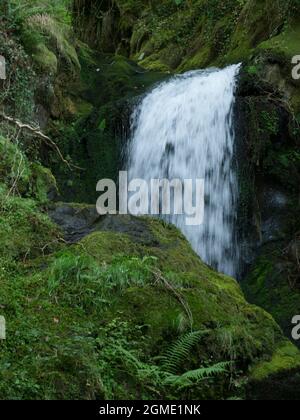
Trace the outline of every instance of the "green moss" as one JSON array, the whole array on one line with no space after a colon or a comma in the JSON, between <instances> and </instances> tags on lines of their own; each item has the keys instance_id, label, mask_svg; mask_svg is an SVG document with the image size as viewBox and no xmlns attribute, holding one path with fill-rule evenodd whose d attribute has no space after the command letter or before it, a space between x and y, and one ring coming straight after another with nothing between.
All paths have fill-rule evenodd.
<instances>
[{"instance_id":1,"label":"green moss","mask_svg":"<svg viewBox=\"0 0 300 420\"><path fill-rule=\"evenodd\" d=\"M185 363L185 369L195 368L209 360L233 360L247 374L248 367L273 357L283 370L290 367L286 362L287 352L282 350L282 334L272 318L262 310L246 302L236 281L217 273L201 262L182 235L172 226L157 220L116 216L101 224L103 231L94 232L79 243L48 256L14 266L0 259L3 268L0 272L0 303L7 321L7 339L0 349L1 371L0 398L66 398L75 399L137 397L142 387L144 399L159 396L187 397L185 392L153 385L154 371L142 380L128 360L140 359L139 368L147 366L153 370L163 350L191 328L205 330L205 334L191 356ZM222 397L231 393L224 377L221 381L211 380L208 387L201 381L192 392L205 398ZM120 348L124 351L121 365L117 355ZM288 355L297 361L300 355L295 352Z\"/></svg>"},{"instance_id":2,"label":"green moss","mask_svg":"<svg viewBox=\"0 0 300 420\"><path fill-rule=\"evenodd\" d=\"M274 135L278 134L279 128L279 120L278 116L274 110L273 111L272 113L268 113L267 111L262 111L261 116L263 124L263 129L267 130L269 133Z\"/></svg>"},{"instance_id":3,"label":"green moss","mask_svg":"<svg viewBox=\"0 0 300 420\"><path fill-rule=\"evenodd\" d=\"M259 45L259 49L268 50L278 53L283 53L289 60L295 55L299 55L299 49L297 40L299 39L300 35L300 23L294 22L291 26L287 28L280 34L264 42Z\"/></svg>"},{"instance_id":4,"label":"green moss","mask_svg":"<svg viewBox=\"0 0 300 420\"><path fill-rule=\"evenodd\" d=\"M147 239L147 246L138 243L129 236L111 232L97 232L84 239L79 250L95 258L102 264L111 261L114 254L120 254L126 246L126 255L137 256L149 255L157 258L157 266L166 278L178 291L190 307L193 317L195 329L201 329L213 322L217 329L211 329L211 341L216 340L220 330L231 330L233 335L239 331L243 334L252 335L252 346L249 340L244 340L246 351L240 339L238 357L254 358L263 350L272 349L276 335L281 336L271 317L256 307L252 307L246 303L239 287L233 279L214 272L199 260L181 234L173 227L165 226L159 221L148 219L142 219L153 236L151 241ZM176 334L173 328L180 313L185 311L173 292L161 285L156 288L147 286L143 291L139 288L129 288L124 295L115 298L114 306L109 312L111 318L117 310L126 321L130 320L134 324L149 325L151 332L148 338L149 344L153 350L163 340L164 334ZM214 349L217 354L223 349L212 343ZM265 327L264 331L260 331L257 322L261 322ZM157 304L157 310L153 309ZM165 310L159 311L159 307Z\"/></svg>"},{"instance_id":5,"label":"green moss","mask_svg":"<svg viewBox=\"0 0 300 420\"><path fill-rule=\"evenodd\" d=\"M39 164L30 162L15 144L1 138L0 233L2 244L0 255L0 307L7 320L7 340L0 346L0 399L31 399L82 399L125 398L141 399L228 397L239 375L248 376L261 384L278 374L289 375L291 369L299 369L300 354L283 336L272 316L257 307L247 303L236 281L215 271L200 261L181 233L166 223L148 218L115 217L109 224L101 219L92 228L98 230L74 246L61 245L61 233L40 208L57 189L51 172ZM127 117L128 103L165 76L161 72L183 71L210 65L223 65L269 51L280 51L286 57L295 52L294 34L298 34L296 26L281 28L287 17L283 2L198 0L177 5L173 0L136 2L119 0L114 2L116 37L113 41L116 50L137 59L151 71L146 71L122 56L95 53L82 43L77 44L80 63L66 26L48 17L37 17L23 23L23 41L40 71L55 74L63 69L56 81L57 110L52 111L60 120L53 122L51 136L59 144L64 156L82 168L73 174L52 155L49 161L55 169L64 198L94 202L96 181L100 178L116 178L121 138L115 131ZM249 118L253 139L250 145L252 170L255 165L267 176L275 176L277 180L291 179L291 166L298 168L299 156L291 145L274 150L274 144L280 136L281 116L275 105L259 97L249 99ZM166 389L154 381L162 351L191 329L204 331L203 337L184 364L185 371L225 360L234 362L231 372L231 389L226 378L198 383L189 391ZM292 311L298 311L298 294L291 293L279 269L274 275L274 260L265 259L254 271L247 286L257 302L270 311L281 324ZM247 69L248 77L259 77L264 66L251 59ZM246 202L253 192L253 184L246 182L243 186ZM297 108L300 96L294 88L290 97ZM80 78L69 78L69 70L78 75L81 68ZM93 16L98 32L102 24ZM27 24L34 30L30 35Z\"/></svg>"},{"instance_id":6,"label":"green moss","mask_svg":"<svg viewBox=\"0 0 300 420\"><path fill-rule=\"evenodd\" d=\"M23 151L22 151L20 146L5 138L0 136L0 146L1 160L0 167L1 181L5 184L9 191L9 195L20 194L20 195L33 198L41 204L47 202L50 196L54 197L57 191L56 181L50 170L37 163L31 163Z\"/></svg>"},{"instance_id":7,"label":"green moss","mask_svg":"<svg viewBox=\"0 0 300 420\"><path fill-rule=\"evenodd\" d=\"M1 158L0 167L1 181L9 186L9 187L19 191L22 194L26 193L29 188L31 173L30 166L26 156L24 154L13 142L1 136L0 137L0 150Z\"/></svg>"},{"instance_id":8,"label":"green moss","mask_svg":"<svg viewBox=\"0 0 300 420\"><path fill-rule=\"evenodd\" d=\"M56 75L58 66L58 61L56 56L53 52L49 50L45 44L41 44L36 45L34 51L31 56L32 56L33 60L40 71L43 71L48 72L53 75Z\"/></svg>"},{"instance_id":9,"label":"green moss","mask_svg":"<svg viewBox=\"0 0 300 420\"><path fill-rule=\"evenodd\" d=\"M204 47L191 58L187 59L182 65L180 68L180 71L185 71L189 69L199 69L203 68L209 63L210 59L211 51L209 46L205 46L207 47Z\"/></svg>"},{"instance_id":10,"label":"green moss","mask_svg":"<svg viewBox=\"0 0 300 420\"><path fill-rule=\"evenodd\" d=\"M105 262L109 263L112 259L114 254L117 255L123 253L124 249L128 250L128 255L130 255L130 250L135 248L135 247L127 236L120 234L112 234L108 232L104 232L100 233L98 232L90 235L86 238L82 240L82 246L83 252L86 252L94 257L99 263Z\"/></svg>"},{"instance_id":11,"label":"green moss","mask_svg":"<svg viewBox=\"0 0 300 420\"><path fill-rule=\"evenodd\" d=\"M48 201L48 194L56 190L56 185L54 177L49 170L36 163L30 163L25 155L18 146L6 138L0 137L0 149L1 157L0 172L1 176L0 191L0 232L2 244L0 256L8 260L15 259L28 258L56 248L58 242L59 230L39 209L39 205L44 204Z\"/></svg>"},{"instance_id":12,"label":"green moss","mask_svg":"<svg viewBox=\"0 0 300 420\"><path fill-rule=\"evenodd\" d=\"M31 192L36 199L40 203L47 203L50 199L54 199L58 192L57 186L55 178L50 170L37 163L30 164L31 174Z\"/></svg>"},{"instance_id":13,"label":"green moss","mask_svg":"<svg viewBox=\"0 0 300 420\"><path fill-rule=\"evenodd\" d=\"M284 23L289 12L284 1L277 3L267 0L262 2L254 1L247 2L231 0L223 1L217 1L198 0L192 3L184 2L178 7L170 0L165 0L151 8L145 3L141 3L139 12L134 12L138 19L131 21L127 13L135 7L127 4L125 13L122 3L118 1L118 6L121 11L121 18L122 22L126 21L126 27L132 27L133 36L128 41L131 47L131 55L136 59L144 55L142 64L150 68L174 70L178 69L182 71L217 64L224 64L241 61L247 58L260 43L274 37L273 32ZM171 58L176 50L176 57Z\"/></svg>"},{"instance_id":14,"label":"green moss","mask_svg":"<svg viewBox=\"0 0 300 420\"><path fill-rule=\"evenodd\" d=\"M300 358L299 351L293 344L286 340L280 344L270 360L268 361L263 361L257 364L251 371L251 379L258 381L261 381L273 375L275 375L283 371L291 371L295 369L300 368Z\"/></svg>"},{"instance_id":15,"label":"green moss","mask_svg":"<svg viewBox=\"0 0 300 420\"><path fill-rule=\"evenodd\" d=\"M23 259L31 258L40 254L55 249L58 243L59 234L59 230L44 214L40 212L36 204L33 200L9 196L9 191L1 189L1 196L0 221L0 230L2 245L0 253L2 257L17 259Z\"/></svg>"},{"instance_id":16,"label":"green moss","mask_svg":"<svg viewBox=\"0 0 300 420\"><path fill-rule=\"evenodd\" d=\"M281 258L279 251L278 249L259 258L249 275L246 278L242 285L246 296L250 302L254 302L270 313L283 329L286 335L292 339L291 334L292 326L291 321L294 315L299 313L300 307L299 292L289 283L288 279L293 277L291 269L294 266ZM295 342L296 346L299 343Z\"/></svg>"},{"instance_id":17,"label":"green moss","mask_svg":"<svg viewBox=\"0 0 300 420\"><path fill-rule=\"evenodd\" d=\"M263 49L273 48L277 51L286 51L289 56L298 54L297 47L299 17L296 12L297 6L288 5L284 0L277 2L270 0L255 0L251 1L237 0L198 0L191 2L182 2L177 6L173 0L165 0L158 2L147 2L141 1L136 3L119 1L114 4L118 30L116 32L116 49L121 41L127 45L124 53L137 60L141 60L142 65L150 69L169 71L183 71L215 65L225 65L247 60L258 48ZM88 3L84 15L77 14L76 19L85 40L90 39L89 26L101 26L101 22L95 18L95 11ZM92 40L93 45L101 45L101 31L99 27L99 36ZM94 8L102 8L106 12L106 5L95 5ZM78 7L84 7L84 1Z\"/></svg>"},{"instance_id":18,"label":"green moss","mask_svg":"<svg viewBox=\"0 0 300 420\"><path fill-rule=\"evenodd\" d=\"M76 73L80 70L80 65L75 47L71 42L69 21L66 23L52 13L47 12L47 5L39 5L35 6L41 11L37 14L35 10L28 10L27 15L20 15L18 24L21 39L27 53L31 55L39 70L49 72L55 75L57 71L58 65L67 65L70 70ZM16 12L18 15L18 7Z\"/></svg>"}]
</instances>

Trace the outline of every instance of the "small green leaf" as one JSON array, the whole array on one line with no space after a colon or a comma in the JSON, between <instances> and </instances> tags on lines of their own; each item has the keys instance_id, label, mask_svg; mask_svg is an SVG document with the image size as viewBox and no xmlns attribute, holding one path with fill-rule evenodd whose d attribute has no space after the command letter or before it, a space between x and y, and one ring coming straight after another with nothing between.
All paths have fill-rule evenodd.
<instances>
[{"instance_id":1,"label":"small green leaf","mask_svg":"<svg viewBox=\"0 0 300 420\"><path fill-rule=\"evenodd\" d=\"M104 131L106 128L106 119L104 118L100 123L98 127L101 131Z\"/></svg>"}]
</instances>

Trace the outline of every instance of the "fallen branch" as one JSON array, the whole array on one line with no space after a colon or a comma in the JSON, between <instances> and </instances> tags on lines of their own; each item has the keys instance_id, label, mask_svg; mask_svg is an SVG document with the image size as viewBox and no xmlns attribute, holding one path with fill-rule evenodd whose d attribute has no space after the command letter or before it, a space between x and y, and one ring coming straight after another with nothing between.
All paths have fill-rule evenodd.
<instances>
[{"instance_id":1,"label":"fallen branch","mask_svg":"<svg viewBox=\"0 0 300 420\"><path fill-rule=\"evenodd\" d=\"M36 128L28 124L22 122L12 117L6 115L2 113L0 113L0 117L6 121L7 121L17 126L20 130L24 129L27 130L32 133L36 136L42 139L50 146L54 149L56 150L56 151L63 163L67 165L70 170L73 168L80 170L84 170L84 169L72 164L65 159L60 150L58 146L51 138L46 135L38 128Z\"/></svg>"}]
</instances>

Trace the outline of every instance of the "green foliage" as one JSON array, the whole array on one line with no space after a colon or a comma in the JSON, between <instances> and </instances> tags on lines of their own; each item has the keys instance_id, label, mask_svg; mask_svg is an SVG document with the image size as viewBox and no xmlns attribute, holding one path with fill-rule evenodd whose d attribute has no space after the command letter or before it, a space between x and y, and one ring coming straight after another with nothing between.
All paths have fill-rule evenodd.
<instances>
[{"instance_id":1,"label":"green foliage","mask_svg":"<svg viewBox=\"0 0 300 420\"><path fill-rule=\"evenodd\" d=\"M42 205L48 201L48 193L56 191L56 183L54 178L50 171L36 162L30 162L22 149L26 149L26 147L20 144L16 144L11 140L6 139L0 135L0 152L1 156L0 169L1 180L5 185L8 190L8 196L17 195L23 196L29 198L33 198ZM0 200L2 203L3 196Z\"/></svg>"},{"instance_id":2,"label":"green foliage","mask_svg":"<svg viewBox=\"0 0 300 420\"><path fill-rule=\"evenodd\" d=\"M7 318L8 339L0 345L0 399L146 399L225 398L231 395L233 386L242 388L248 367L259 361L252 378L263 380L274 372L283 374L298 362L299 354L293 346L282 346L282 334L271 317L258 308L247 304L234 280L214 272L199 260L178 231L165 223L148 219L126 219L119 232L95 232L74 246L61 245L61 234L41 209L40 204L46 202L51 173L32 160L34 148L25 142L9 129L9 140L0 137L0 199L0 232L2 247L0 251L0 308ZM52 126L63 152L89 170L87 176L82 172L72 178L65 167L58 171L69 189L85 200L93 199L95 180L103 175L114 177L118 164L118 141L115 132L125 108L114 103L131 99L165 76L145 71L125 58L94 53L72 38L68 1L12 0L4 10L1 51L7 58L10 80L4 83L0 101L11 113L30 122L34 107L35 75L29 58L18 42L17 35L40 72L51 82L59 75L55 93L62 109L67 108L67 122L57 119ZM256 7L258 2L209 0L185 1L181 0L147 1L119 0L115 2L97 2L98 13L85 20L86 29L95 40L102 31L102 7L111 6L114 12L115 45L118 51L140 59L149 68L182 69L239 60L264 40L272 40L277 30L289 23L284 2L264 2L265 9ZM286 170L299 167L299 153L288 148L272 154L272 141L279 133L280 123L277 113L263 106L254 131L255 141L250 155L256 164L263 155L265 172L272 174L271 166ZM58 85L71 70L78 76L80 67L75 46L79 49L83 75L63 88ZM250 76L257 76L261 69L255 64L248 67ZM265 278L258 273L260 293ZM289 54L296 46L292 41L287 48ZM56 157L48 159L54 167ZM295 2L290 3L296 16ZM77 4L86 4L85 0L77 0ZM283 31L283 41L289 40ZM1 133L7 129L2 123ZM82 183L77 191L77 181Z\"/></svg>"},{"instance_id":3,"label":"green foliage","mask_svg":"<svg viewBox=\"0 0 300 420\"><path fill-rule=\"evenodd\" d=\"M279 129L278 125L279 121L278 120L278 116L276 112L275 111L271 112L266 111L262 111L261 115L262 121L262 130L265 129L269 131L270 133L275 135L277 134Z\"/></svg>"},{"instance_id":4,"label":"green foliage","mask_svg":"<svg viewBox=\"0 0 300 420\"><path fill-rule=\"evenodd\" d=\"M162 369L167 372L171 374L175 374L184 362L189 358L192 348L197 344L201 338L205 333L205 331L196 331L190 333L183 336L174 344L170 348L165 354L162 359Z\"/></svg>"},{"instance_id":5,"label":"green foliage","mask_svg":"<svg viewBox=\"0 0 300 420\"><path fill-rule=\"evenodd\" d=\"M250 65L247 69L247 72L251 75L256 75L258 72L257 66L253 65L251 67Z\"/></svg>"},{"instance_id":6,"label":"green foliage","mask_svg":"<svg viewBox=\"0 0 300 420\"><path fill-rule=\"evenodd\" d=\"M256 302L273 316L288 337L291 337L291 320L296 313L299 313L300 308L299 291L297 287L299 272L297 261L293 255L292 249L297 249L297 242L293 242L286 248L290 251L283 256L281 246L275 243L273 249L269 250L268 248L264 249L262 256L258 258L242 285L246 296L252 302ZM299 343L295 342L296 346Z\"/></svg>"},{"instance_id":7,"label":"green foliage","mask_svg":"<svg viewBox=\"0 0 300 420\"><path fill-rule=\"evenodd\" d=\"M88 256L76 255L72 253L63 253L60 257L56 259L50 269L48 284L49 289L49 293L55 300L60 299L66 302L82 308L87 311L100 311L103 306L111 304L114 296L116 297L130 286L144 286L152 281L152 277L151 268L155 260L151 257L138 258L123 256L115 257L109 266L99 267L92 258Z\"/></svg>"},{"instance_id":8,"label":"green foliage","mask_svg":"<svg viewBox=\"0 0 300 420\"><path fill-rule=\"evenodd\" d=\"M186 1L182 0L140 1L119 0L111 3L97 1L93 2L78 0L74 2L74 17L79 36L85 41L98 48L103 48L106 43L102 33L111 30L114 34L107 47L110 52L117 51L141 61L142 65L150 69L159 69L165 71L181 71L241 61L249 57L257 47L266 42L275 40L279 32L285 41L295 16L299 16L298 0L279 0L275 2L271 0L260 1L256 0L202 0ZM111 13L114 17L114 24L107 28L103 26L102 16L106 13ZM290 43L282 42L282 47L290 52ZM291 40L298 38L296 34Z\"/></svg>"},{"instance_id":9,"label":"green foliage","mask_svg":"<svg viewBox=\"0 0 300 420\"><path fill-rule=\"evenodd\" d=\"M178 392L196 387L203 380L226 374L228 363L218 363L208 367L204 367L191 371L187 371L179 375L174 375L165 369L165 365L160 365L143 361L141 342L138 345L133 337L134 334L141 337L141 328L137 327L132 332L128 324L116 319L111 322L107 327L103 328L97 341L100 345L101 352L100 357L101 362L102 382L104 394L106 399L121 398L124 391L119 382L123 375L127 378L127 385L130 397L134 386L138 386L140 390L139 397L143 399L151 396L162 397L166 395L170 398L175 398L179 395ZM180 369L186 360L179 360L180 356L180 348L183 342L189 341L185 335L172 345L168 352L172 357L177 359L177 369ZM120 377L120 371L124 373ZM193 344L189 347L192 348Z\"/></svg>"},{"instance_id":10,"label":"green foliage","mask_svg":"<svg viewBox=\"0 0 300 420\"><path fill-rule=\"evenodd\" d=\"M102 133L106 128L106 120L105 118L101 120L98 127L100 131L101 129Z\"/></svg>"},{"instance_id":11,"label":"green foliage","mask_svg":"<svg viewBox=\"0 0 300 420\"><path fill-rule=\"evenodd\" d=\"M32 16L42 14L48 14L52 16L59 21L63 23L70 23L70 14L69 16L68 8L71 2L70 0L53 0L50 2L43 0L10 0L8 6L8 10L6 18L10 20L12 24L17 26L22 25L25 20Z\"/></svg>"},{"instance_id":12,"label":"green foliage","mask_svg":"<svg viewBox=\"0 0 300 420\"><path fill-rule=\"evenodd\" d=\"M48 252L57 248L59 234L59 230L39 208L40 204L47 202L47 193L52 187L52 180L50 172L38 164L31 164L28 159L18 146L11 141L0 136L0 152L1 156L0 167L0 174L1 178L0 187L0 232L2 245L0 252L0 258L5 256L9 262L12 259L20 260L22 258L26 259Z\"/></svg>"},{"instance_id":13,"label":"green foliage","mask_svg":"<svg viewBox=\"0 0 300 420\"><path fill-rule=\"evenodd\" d=\"M227 371L229 364L228 362L222 362L216 364L209 367L204 367L186 372L181 375L173 375L167 376L165 380L165 384L178 388L180 390L188 388L194 386L200 382L210 377L215 377L218 375L224 375Z\"/></svg>"},{"instance_id":14,"label":"green foliage","mask_svg":"<svg viewBox=\"0 0 300 420\"><path fill-rule=\"evenodd\" d=\"M1 82L0 97L0 105L5 104L7 113L11 115L17 116L25 121L30 121L34 108L34 93L36 84L35 75L29 59L22 46L12 37L8 37L5 31L5 27L0 29L0 47L1 55L5 56L6 63L7 79Z\"/></svg>"},{"instance_id":15,"label":"green foliage","mask_svg":"<svg viewBox=\"0 0 300 420\"><path fill-rule=\"evenodd\" d=\"M27 158L24 154L15 144L8 140L0 136L0 155L1 153L0 171L1 181L6 184L8 188L12 189L12 193L17 192L21 194L28 192L30 185L30 181L31 173L29 163Z\"/></svg>"},{"instance_id":16,"label":"green foliage","mask_svg":"<svg viewBox=\"0 0 300 420\"><path fill-rule=\"evenodd\" d=\"M77 55L74 47L71 42L71 30L70 25L71 21L68 9L70 1L66 0L56 0L50 3L42 0L12 0L9 5L7 20L7 28L16 30L19 35L27 53L30 54L37 65L38 69L51 71L52 74L56 72L55 60L55 56L68 65L72 70L77 71L80 67Z\"/></svg>"},{"instance_id":17,"label":"green foliage","mask_svg":"<svg viewBox=\"0 0 300 420\"><path fill-rule=\"evenodd\" d=\"M7 342L0 349L0 398L27 399L51 398L91 399L120 399L179 398L192 390L201 395L202 381L226 373L225 364L221 372L221 365L211 366L211 362L203 361L206 366L194 372L184 368L190 361L181 359L183 348L192 350L203 334L194 333L197 341L190 335L179 337L164 354L169 354L172 360L176 360L177 372L183 372L176 376L166 371L164 365L158 361L162 360L160 347L156 349L156 358L149 355L146 332L148 326L136 324L121 317L102 322L107 316L107 305L114 303L106 301L98 305L97 293L107 288L109 300L114 300L118 291L110 287L124 288L124 283L121 277L123 272L128 281L135 282L139 285L153 263L153 259L124 258L118 257L105 267L99 267L88 257L63 254L49 267L50 275L46 272L24 277L25 272L18 276L14 268L14 283L8 283L5 276L0 276L0 282L2 289L0 304L10 308L7 317L10 327ZM28 298L25 308L19 298L19 293L24 293ZM22 363L15 363L11 366L16 350ZM35 352L30 350L38 346L41 357L36 358ZM97 283L102 286L92 294L91 287ZM58 282L64 284L58 294ZM35 310L36 305L43 307L43 311ZM77 302L89 302L84 307ZM30 298L37 293L38 300ZM145 288L148 281L147 277L143 282ZM88 306L89 310L86 317L85 312Z\"/></svg>"},{"instance_id":18,"label":"green foliage","mask_svg":"<svg viewBox=\"0 0 300 420\"><path fill-rule=\"evenodd\" d=\"M0 399L148 399L225 398L234 395L237 388L230 389L230 378L239 382L240 372L235 370L235 365L246 366L242 373L246 372L251 352L258 360L269 357L282 335L272 319L261 310L246 303L235 281L212 271L200 261L192 251L184 238L174 227L165 225L156 219L133 219L142 230L141 243L133 241L129 235L109 232L95 232L80 243L45 257L41 249L29 254L18 245L12 248L21 250L21 257L8 260L7 253L0 256L0 304L7 321L8 328L7 341L0 346ZM44 231L34 221L34 247L39 248L37 241L47 240L48 244L40 246L47 254L55 249L55 239L50 236L49 224ZM193 315L195 328L192 332L179 331L175 324L184 311L183 301L188 304ZM231 348L218 332L227 328L231 331ZM27 218L19 213L16 217L29 229ZM20 235L20 228L14 219L13 223ZM130 220L126 219L126 227L130 230ZM224 363L223 360L233 360L235 364ZM169 276L173 270L178 276ZM16 210L9 212L11 218ZM217 321L211 326L211 320ZM245 329L240 327L245 322Z\"/></svg>"},{"instance_id":19,"label":"green foliage","mask_svg":"<svg viewBox=\"0 0 300 420\"><path fill-rule=\"evenodd\" d=\"M59 241L59 230L49 219L46 215L39 211L37 204L33 200L10 196L8 190L0 188L1 203L0 206L0 232L2 245L0 252L0 256L4 256L8 259L26 260L52 251L57 248Z\"/></svg>"}]
</instances>

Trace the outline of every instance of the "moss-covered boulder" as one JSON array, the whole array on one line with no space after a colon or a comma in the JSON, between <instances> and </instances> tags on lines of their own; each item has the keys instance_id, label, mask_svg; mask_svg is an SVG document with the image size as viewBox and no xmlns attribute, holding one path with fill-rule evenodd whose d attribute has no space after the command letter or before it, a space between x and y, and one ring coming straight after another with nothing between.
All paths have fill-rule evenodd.
<instances>
[{"instance_id":1,"label":"moss-covered boulder","mask_svg":"<svg viewBox=\"0 0 300 420\"><path fill-rule=\"evenodd\" d=\"M245 379L262 384L279 374L284 378L297 370L299 363L299 352L290 344L285 343L288 353L282 351L284 338L280 329L271 316L261 309L246 302L239 286L233 279L215 272L200 260L181 233L174 227L156 219L113 216L92 221L93 232L77 243L45 258L18 263L18 270L8 265L0 276L1 293L0 300L1 310L7 321L7 341L0 346L1 379L0 384L0 398L69 398L73 399L116 398L212 398L245 397ZM284 379L275 383L276 392L284 392ZM247 397L251 397L255 394L250 390ZM83 208L78 212L83 216Z\"/></svg>"},{"instance_id":2,"label":"moss-covered boulder","mask_svg":"<svg viewBox=\"0 0 300 420\"><path fill-rule=\"evenodd\" d=\"M299 356L299 352L295 346L291 344L288 340L283 340L274 353L271 360L259 362L251 371L251 380L250 385L248 388L248 393L254 398L266 400L266 399L277 400L299 400L299 379L300 381L299 365L300 361ZM284 374L288 371L289 375Z\"/></svg>"},{"instance_id":3,"label":"moss-covered boulder","mask_svg":"<svg viewBox=\"0 0 300 420\"><path fill-rule=\"evenodd\" d=\"M279 324L288 338L298 346L300 345L299 340L294 340L292 336L292 331L294 327L292 320L294 316L300 314L299 270L299 266L297 257L299 250L299 239L297 237L288 244L283 241L265 247L259 258L254 263L249 273L241 284L245 293L250 302L254 302L269 312Z\"/></svg>"}]
</instances>

